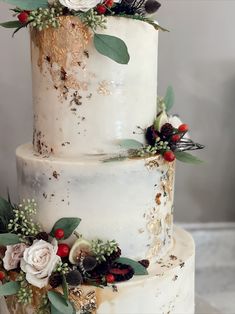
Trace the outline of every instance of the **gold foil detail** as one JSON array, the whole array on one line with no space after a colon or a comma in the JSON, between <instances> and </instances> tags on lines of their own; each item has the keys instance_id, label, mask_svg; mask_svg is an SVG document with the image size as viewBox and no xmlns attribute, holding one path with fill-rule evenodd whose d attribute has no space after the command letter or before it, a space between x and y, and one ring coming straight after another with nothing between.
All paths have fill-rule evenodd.
<instances>
[{"instance_id":1,"label":"gold foil detail","mask_svg":"<svg viewBox=\"0 0 235 314\"><path fill-rule=\"evenodd\" d=\"M111 90L110 92L109 87L110 83L108 81L104 80L98 83L97 93L104 96L108 96L111 95Z\"/></svg>"},{"instance_id":2,"label":"gold foil detail","mask_svg":"<svg viewBox=\"0 0 235 314\"><path fill-rule=\"evenodd\" d=\"M88 27L85 26L78 17L70 16L59 16L60 26L58 29L50 28L40 31L34 28L31 29L31 41L38 49L39 54L37 64L41 71L42 75L48 75L44 73L45 67L50 73L53 83L55 89L60 91L60 96L66 98L70 89L88 91L89 80L87 80L86 69L86 59L90 56L84 53L91 41L92 34ZM32 53L36 53L35 52L32 46Z\"/></svg>"}]
</instances>

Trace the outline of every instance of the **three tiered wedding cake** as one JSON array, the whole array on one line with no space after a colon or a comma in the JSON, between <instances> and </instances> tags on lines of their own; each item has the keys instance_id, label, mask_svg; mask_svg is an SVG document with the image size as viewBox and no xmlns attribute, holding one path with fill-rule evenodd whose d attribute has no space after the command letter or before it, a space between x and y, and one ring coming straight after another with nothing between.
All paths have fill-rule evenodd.
<instances>
[{"instance_id":1,"label":"three tiered wedding cake","mask_svg":"<svg viewBox=\"0 0 235 314\"><path fill-rule=\"evenodd\" d=\"M156 109L158 25L143 15L143 5L146 10L151 3L157 9L157 1L98 1L90 8L72 7L67 4L83 2L66 0L49 5L51 16L56 12L56 27L49 25L43 28L37 10L43 15L43 0L40 7L31 12L20 6L19 15L29 18L25 23L31 23L31 40L34 118L33 144L25 144L16 149L19 195L24 202L18 206L3 202L10 212L4 232L0 232L0 244L6 247L2 256L3 265L0 292L2 296L1 313L76 313L119 314L166 313L194 314L194 242L187 232L173 225L173 216L175 157L182 160L200 161L183 150L202 147L184 136L188 130L187 125L181 123L177 117L169 117L167 112L172 102L172 92L170 88L165 99L160 99ZM133 9L136 2L136 12L126 12L118 11L119 6ZM30 216L36 212L36 201L38 207L36 218L40 225L35 224ZM98 20L99 34L94 25ZM101 28L104 16L106 28ZM73 12L87 12L84 16Z\"/></svg>"}]
</instances>

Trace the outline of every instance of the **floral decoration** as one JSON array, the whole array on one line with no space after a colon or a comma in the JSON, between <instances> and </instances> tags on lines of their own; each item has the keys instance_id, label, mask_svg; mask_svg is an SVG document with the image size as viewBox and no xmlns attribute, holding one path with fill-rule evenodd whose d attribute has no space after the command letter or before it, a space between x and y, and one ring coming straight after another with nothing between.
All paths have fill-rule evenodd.
<instances>
[{"instance_id":1,"label":"floral decoration","mask_svg":"<svg viewBox=\"0 0 235 314\"><path fill-rule=\"evenodd\" d=\"M174 93L172 87L168 87L166 94L164 98L158 98L157 103L157 115L153 122L154 123L145 129L139 126L137 127L144 135L146 142L142 143L133 139L124 139L119 141L118 145L125 151L117 156L115 156L104 160L104 162L119 161L129 158L147 158L152 156L161 155L168 162L172 162L176 159L183 162L197 164L203 163L200 159L185 151L189 151L203 149L204 145L194 142L189 136L189 126L181 121L181 119L176 115L170 115L169 112L174 103Z\"/></svg>"},{"instance_id":2,"label":"floral decoration","mask_svg":"<svg viewBox=\"0 0 235 314\"><path fill-rule=\"evenodd\" d=\"M156 29L166 30L158 25L155 20L147 16L154 14L160 8L160 3L156 0L26 0L0 0L15 6L12 10L17 18L16 20L0 23L0 26L14 29L14 34L19 30L30 25L40 31L51 27L56 28L60 27L59 17L71 15L80 18L82 22L94 32L94 45L98 52L104 55L118 63L123 64L127 64L130 58L126 44L118 37L97 33L97 29L106 28L106 18L109 16L119 16L143 21L150 24Z\"/></svg>"},{"instance_id":3,"label":"floral decoration","mask_svg":"<svg viewBox=\"0 0 235 314\"><path fill-rule=\"evenodd\" d=\"M82 220L75 217L62 218L56 222L48 234L35 220L37 205L33 199L25 200L19 205L13 205L10 201L0 198L0 272L0 297L7 297L14 296L19 304L34 306L36 313L61 313L72 314L78 310L81 314L90 313L95 310L97 306L93 290L84 298L82 291L82 284L101 287L112 286L118 282L129 280L135 275L148 275L147 268L149 264L148 260L137 261L121 256L121 249L115 240L105 241L99 239L87 240L75 231ZM73 244L69 245L64 241L70 237ZM35 296L37 296L37 302L35 306ZM16 223L20 220L20 225Z\"/></svg>"}]
</instances>

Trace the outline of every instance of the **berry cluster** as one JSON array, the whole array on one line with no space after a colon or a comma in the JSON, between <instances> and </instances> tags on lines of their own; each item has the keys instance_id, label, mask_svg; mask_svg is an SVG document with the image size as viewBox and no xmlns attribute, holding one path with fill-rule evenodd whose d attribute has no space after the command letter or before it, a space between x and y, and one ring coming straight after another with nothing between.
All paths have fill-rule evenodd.
<instances>
[{"instance_id":1,"label":"berry cluster","mask_svg":"<svg viewBox=\"0 0 235 314\"><path fill-rule=\"evenodd\" d=\"M177 128L175 128L168 122L161 126L160 130L157 130L155 126L153 125L147 128L145 136L147 141L150 146L148 150L151 152L158 153L162 154L163 158L167 161L169 162L173 162L176 158L174 152L177 148L178 142L179 144L181 140L187 132L188 132L189 128L187 124L182 124Z\"/></svg>"},{"instance_id":2,"label":"berry cluster","mask_svg":"<svg viewBox=\"0 0 235 314\"><path fill-rule=\"evenodd\" d=\"M96 10L98 13L98 14L102 15L104 14L112 8L114 4L114 1L112 0L106 0L102 3L97 5Z\"/></svg>"}]
</instances>

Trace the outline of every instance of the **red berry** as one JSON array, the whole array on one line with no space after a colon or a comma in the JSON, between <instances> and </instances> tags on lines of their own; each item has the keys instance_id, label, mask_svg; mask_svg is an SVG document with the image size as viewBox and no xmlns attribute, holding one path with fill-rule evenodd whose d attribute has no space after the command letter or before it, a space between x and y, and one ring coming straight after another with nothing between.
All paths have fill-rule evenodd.
<instances>
[{"instance_id":1,"label":"red berry","mask_svg":"<svg viewBox=\"0 0 235 314\"><path fill-rule=\"evenodd\" d=\"M105 6L109 8L111 8L113 6L114 2L113 0L106 0L104 3Z\"/></svg>"},{"instance_id":2,"label":"red berry","mask_svg":"<svg viewBox=\"0 0 235 314\"><path fill-rule=\"evenodd\" d=\"M107 273L106 278L107 283L113 283L115 280L115 278L113 274L108 274Z\"/></svg>"},{"instance_id":3,"label":"red berry","mask_svg":"<svg viewBox=\"0 0 235 314\"><path fill-rule=\"evenodd\" d=\"M163 155L164 159L169 162L173 162L175 159L175 155L172 151L168 150L170 151L166 151Z\"/></svg>"},{"instance_id":4,"label":"red berry","mask_svg":"<svg viewBox=\"0 0 235 314\"><path fill-rule=\"evenodd\" d=\"M189 130L189 126L186 124L181 124L178 128L179 132L185 133L186 132Z\"/></svg>"},{"instance_id":5,"label":"red berry","mask_svg":"<svg viewBox=\"0 0 235 314\"><path fill-rule=\"evenodd\" d=\"M181 136L178 134L174 134L171 138L172 142L178 142L180 140Z\"/></svg>"},{"instance_id":6,"label":"red berry","mask_svg":"<svg viewBox=\"0 0 235 314\"><path fill-rule=\"evenodd\" d=\"M0 272L0 281L2 281L5 277L5 273L1 271Z\"/></svg>"},{"instance_id":7,"label":"red berry","mask_svg":"<svg viewBox=\"0 0 235 314\"><path fill-rule=\"evenodd\" d=\"M24 24L28 22L29 14L27 11L22 11L18 16L19 21Z\"/></svg>"},{"instance_id":8,"label":"red berry","mask_svg":"<svg viewBox=\"0 0 235 314\"><path fill-rule=\"evenodd\" d=\"M56 229L54 234L55 238L59 240L63 238L64 238L64 230L62 229Z\"/></svg>"},{"instance_id":9,"label":"red berry","mask_svg":"<svg viewBox=\"0 0 235 314\"><path fill-rule=\"evenodd\" d=\"M58 246L57 255L61 257L66 257L68 256L70 251L70 247L66 244L59 244Z\"/></svg>"},{"instance_id":10,"label":"red berry","mask_svg":"<svg viewBox=\"0 0 235 314\"><path fill-rule=\"evenodd\" d=\"M96 9L99 14L105 14L106 10L107 10L105 6L101 4L100 4L98 5L97 5Z\"/></svg>"}]
</instances>

